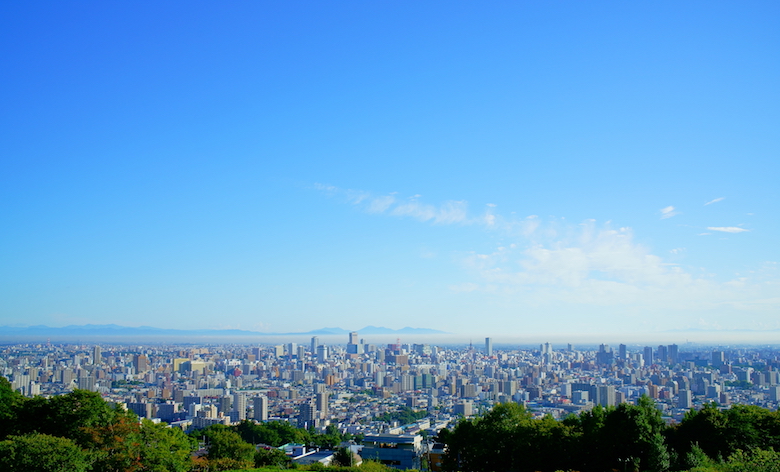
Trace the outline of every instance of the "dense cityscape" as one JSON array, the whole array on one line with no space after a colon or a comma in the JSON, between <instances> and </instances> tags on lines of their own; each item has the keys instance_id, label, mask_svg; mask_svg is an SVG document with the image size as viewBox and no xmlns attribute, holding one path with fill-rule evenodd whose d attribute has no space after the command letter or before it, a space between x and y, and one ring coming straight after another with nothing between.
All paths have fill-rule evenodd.
<instances>
[{"instance_id":1,"label":"dense cityscape","mask_svg":"<svg viewBox=\"0 0 780 472\"><path fill-rule=\"evenodd\" d=\"M409 441L416 456L434 446L421 441L465 418L489 411L495 404L515 402L524 405L537 419L548 415L559 421L571 413L635 402L643 395L651 397L667 423L680 422L687 411L715 401L722 409L734 404L749 404L777 411L780 399L780 351L770 347L715 348L695 345L628 346L585 348L542 344L536 349L496 347L490 337L478 346L443 347L426 344L368 344L353 331L345 344L325 345L314 335L308 344L252 345L209 345L15 344L2 347L0 373L11 381L12 388L27 397L61 395L77 389L99 392L106 401L116 403L144 418L189 431L220 424L231 425L248 419L256 422L281 421L312 431L324 432L328 427L363 438L388 442L392 436ZM404 468L419 465L412 456Z\"/></svg>"}]
</instances>

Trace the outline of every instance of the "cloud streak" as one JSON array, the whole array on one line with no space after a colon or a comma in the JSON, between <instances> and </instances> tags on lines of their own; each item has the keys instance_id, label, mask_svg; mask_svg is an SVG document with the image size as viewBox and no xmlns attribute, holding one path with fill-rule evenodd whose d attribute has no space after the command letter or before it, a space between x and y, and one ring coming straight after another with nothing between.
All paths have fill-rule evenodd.
<instances>
[{"instance_id":1,"label":"cloud streak","mask_svg":"<svg viewBox=\"0 0 780 472\"><path fill-rule=\"evenodd\" d=\"M704 206L705 206L722 201L726 198L724 197L719 197L705 203Z\"/></svg>"},{"instance_id":2,"label":"cloud streak","mask_svg":"<svg viewBox=\"0 0 780 472\"><path fill-rule=\"evenodd\" d=\"M376 196L367 192L336 190L330 186L322 186L321 190L329 194L341 194L351 204L370 214L412 219L430 224L482 226L488 239L497 238L494 250L478 252L463 251L454 257L465 271L460 282L449 285L452 294L502 307L509 313L523 312L535 314L536 329L547 329L549 315L586 329L600 329L583 315L611 317L613 323L626 323L627 329L637 329L637 323L650 323L658 329L668 329L699 318L703 313L719 318L718 322L735 327L749 318L758 322L772 318L773 310L780 309L780 277L754 275L718 282L711 273L699 268L692 272L653 253L651 249L637 242L632 229L589 220L576 224L569 223L564 218L503 215L490 203L477 215L469 214L469 204L461 200L450 200L437 205L421 202L419 194L405 199L394 194ZM750 230L736 226L706 228L711 232L742 233ZM660 210L663 219L677 214L673 205ZM668 257L676 259L686 250L680 247L667 251Z\"/></svg>"},{"instance_id":3,"label":"cloud streak","mask_svg":"<svg viewBox=\"0 0 780 472\"><path fill-rule=\"evenodd\" d=\"M715 231L730 233L736 233L749 232L750 230L744 228L731 226L729 227L707 227L708 230Z\"/></svg>"},{"instance_id":4,"label":"cloud streak","mask_svg":"<svg viewBox=\"0 0 780 472\"><path fill-rule=\"evenodd\" d=\"M491 224L494 220L489 213L480 218L469 218L467 202L450 200L438 205L427 204L419 202L420 194L404 199L399 199L395 194L379 195L374 195L369 192L347 189L341 189L332 185L320 184L314 184L315 189L332 196L339 195L343 197L350 203L361 208L365 213L376 214L385 214L398 217L409 217L424 222L429 222L435 224L469 224L480 223Z\"/></svg>"},{"instance_id":5,"label":"cloud streak","mask_svg":"<svg viewBox=\"0 0 780 472\"><path fill-rule=\"evenodd\" d=\"M660 210L661 215L661 219L665 219L670 218L679 214L679 212L675 211L675 207L673 206L669 206L665 207Z\"/></svg>"}]
</instances>

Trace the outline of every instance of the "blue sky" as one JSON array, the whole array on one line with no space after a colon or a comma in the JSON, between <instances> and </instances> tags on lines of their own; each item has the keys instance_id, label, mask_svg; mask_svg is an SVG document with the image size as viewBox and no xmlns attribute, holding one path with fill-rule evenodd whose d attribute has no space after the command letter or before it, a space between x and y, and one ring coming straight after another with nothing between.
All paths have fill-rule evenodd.
<instances>
[{"instance_id":1,"label":"blue sky","mask_svg":"<svg viewBox=\"0 0 780 472\"><path fill-rule=\"evenodd\" d=\"M113 323L130 326L240 328L271 332L308 330L331 325L353 330L368 325L430 327L463 334L650 333L673 329L780 329L780 223L780 5L776 2L237 2L25 3L0 5L0 101L0 325Z\"/></svg>"}]
</instances>

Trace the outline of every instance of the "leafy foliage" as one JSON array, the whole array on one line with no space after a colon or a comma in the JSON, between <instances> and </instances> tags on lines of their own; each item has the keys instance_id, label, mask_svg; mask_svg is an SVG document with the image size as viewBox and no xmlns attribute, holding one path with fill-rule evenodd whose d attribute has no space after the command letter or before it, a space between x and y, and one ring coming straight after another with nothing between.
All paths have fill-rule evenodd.
<instances>
[{"instance_id":1,"label":"leafy foliage","mask_svg":"<svg viewBox=\"0 0 780 472\"><path fill-rule=\"evenodd\" d=\"M88 454L82 450L70 439L52 436L44 434L33 433L22 436L10 436L7 440L0 442L0 470L7 472L85 472L91 466Z\"/></svg>"},{"instance_id":2,"label":"leafy foliage","mask_svg":"<svg viewBox=\"0 0 780 472\"><path fill-rule=\"evenodd\" d=\"M521 406L513 404L498 405L481 417L459 423L452 432L443 430L438 438L449 446L443 464L446 470L493 471L537 471L578 470L584 472L599 472L609 470L635 470L660 472L689 469L698 472L775 471L778 465L776 449L780 447L780 414L756 406L736 405L723 411L715 403L706 405L699 411L690 410L679 426L667 427L651 399L642 396L636 405L627 404L606 408L598 406L577 416L572 415L560 422L548 417L536 420Z\"/></svg>"},{"instance_id":3,"label":"leafy foliage","mask_svg":"<svg viewBox=\"0 0 780 472\"><path fill-rule=\"evenodd\" d=\"M270 466L286 468L290 461L289 457L281 450L274 448L259 448L254 455L254 463L256 467Z\"/></svg>"},{"instance_id":4,"label":"leafy foliage","mask_svg":"<svg viewBox=\"0 0 780 472\"><path fill-rule=\"evenodd\" d=\"M374 420L380 421L389 422L397 421L401 424L407 424L412 423L420 419L425 418L429 414L424 410L414 410L405 406L399 410L394 412L387 412L381 415L376 416Z\"/></svg>"}]
</instances>

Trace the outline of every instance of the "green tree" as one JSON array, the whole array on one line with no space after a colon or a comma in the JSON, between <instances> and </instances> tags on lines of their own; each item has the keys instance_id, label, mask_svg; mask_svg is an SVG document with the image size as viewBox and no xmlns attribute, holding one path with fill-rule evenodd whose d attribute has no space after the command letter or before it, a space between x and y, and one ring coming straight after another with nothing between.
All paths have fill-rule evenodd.
<instances>
[{"instance_id":1,"label":"green tree","mask_svg":"<svg viewBox=\"0 0 780 472\"><path fill-rule=\"evenodd\" d=\"M25 399L21 394L13 390L9 381L4 377L0 376L0 440L4 439L10 434L14 433L16 429L18 421L17 417L20 409Z\"/></svg>"},{"instance_id":2,"label":"green tree","mask_svg":"<svg viewBox=\"0 0 780 472\"><path fill-rule=\"evenodd\" d=\"M191 469L192 464L191 453L193 445L187 436L179 428L170 428L163 424L156 424L148 420L143 420L140 427L139 435L139 454L140 464L139 471L148 472L185 472Z\"/></svg>"},{"instance_id":3,"label":"green tree","mask_svg":"<svg viewBox=\"0 0 780 472\"><path fill-rule=\"evenodd\" d=\"M531 415L524 407L515 403L498 404L489 412L483 416L472 420L463 420L451 431L442 430L438 437L447 444L448 450L443 462L443 467L448 470L491 471L520 470L520 465L516 461L524 459L524 451L528 445L528 436L524 428L531 424Z\"/></svg>"},{"instance_id":4,"label":"green tree","mask_svg":"<svg viewBox=\"0 0 780 472\"><path fill-rule=\"evenodd\" d=\"M19 410L17 425L17 429L21 434L34 432L72 439L77 444L84 448L91 448L94 437L92 430L96 428L104 428L123 420L136 420L135 414L126 411L114 405L110 405L102 399L99 393L82 390L75 390L69 394L57 396L51 398L35 397L24 402Z\"/></svg>"},{"instance_id":5,"label":"green tree","mask_svg":"<svg viewBox=\"0 0 780 472\"><path fill-rule=\"evenodd\" d=\"M598 439L606 449L605 459L611 462L603 464L612 468L619 468L619 459L637 459L641 470L650 470L662 472L669 468L669 455L663 440L662 434L666 426L653 400L646 396L642 396L635 405L623 403L614 409L610 409L607 413L601 433Z\"/></svg>"},{"instance_id":6,"label":"green tree","mask_svg":"<svg viewBox=\"0 0 780 472\"><path fill-rule=\"evenodd\" d=\"M729 457L726 470L730 472L780 472L780 453L771 450L755 449L748 451L744 451L740 449L736 451Z\"/></svg>"},{"instance_id":7,"label":"green tree","mask_svg":"<svg viewBox=\"0 0 780 472\"><path fill-rule=\"evenodd\" d=\"M334 453L333 461L338 465L344 467L351 467L355 464L355 460L354 455L351 450L347 447L337 449Z\"/></svg>"},{"instance_id":8,"label":"green tree","mask_svg":"<svg viewBox=\"0 0 780 472\"><path fill-rule=\"evenodd\" d=\"M86 472L90 465L89 454L81 449L70 439L35 433L22 436L10 436L7 440L0 442L0 470L7 472Z\"/></svg>"},{"instance_id":9,"label":"green tree","mask_svg":"<svg viewBox=\"0 0 780 472\"><path fill-rule=\"evenodd\" d=\"M242 463L251 464L254 460L254 456L255 448L250 444L244 441L239 434L228 429L211 429L206 431L207 453L209 460L224 459L234 459Z\"/></svg>"},{"instance_id":10,"label":"green tree","mask_svg":"<svg viewBox=\"0 0 780 472\"><path fill-rule=\"evenodd\" d=\"M274 448L259 448L254 455L254 461L255 467L267 467L269 466L279 468L286 467L290 460L290 458L281 450Z\"/></svg>"}]
</instances>

